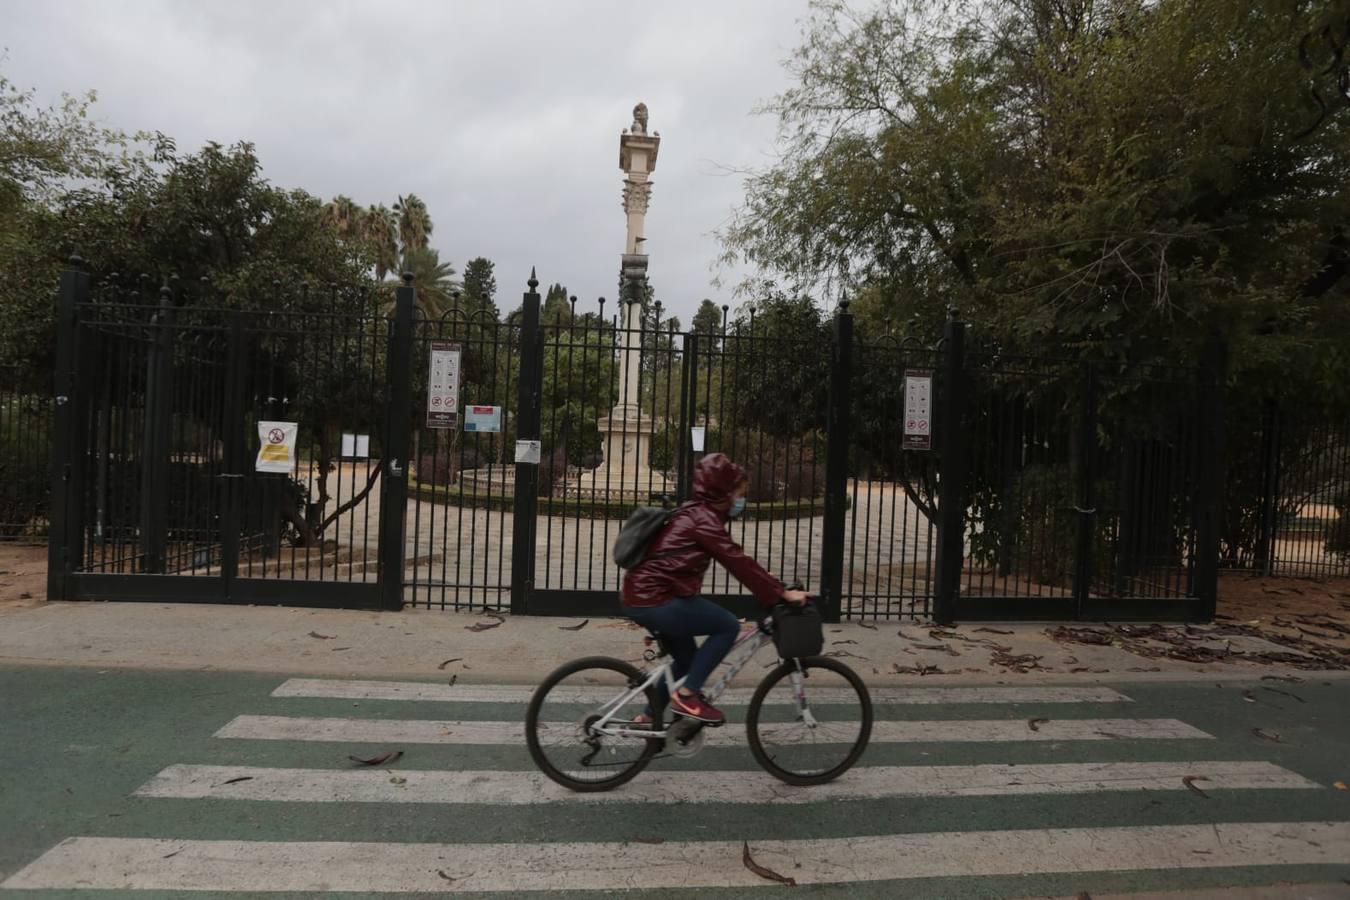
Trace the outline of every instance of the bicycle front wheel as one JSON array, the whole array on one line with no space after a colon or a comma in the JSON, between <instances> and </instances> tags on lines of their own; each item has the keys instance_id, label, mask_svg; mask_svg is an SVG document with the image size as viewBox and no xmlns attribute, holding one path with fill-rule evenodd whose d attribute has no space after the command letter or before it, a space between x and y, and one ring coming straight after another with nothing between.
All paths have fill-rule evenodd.
<instances>
[{"instance_id":1,"label":"bicycle front wheel","mask_svg":"<svg viewBox=\"0 0 1350 900\"><path fill-rule=\"evenodd\" d=\"M528 749L538 768L552 780L577 792L607 791L628 782L646 766L660 749L661 740L607 735L596 729L596 722L613 709L608 726L628 726L650 700L642 691L625 703L614 708L613 702L643 682L646 676L634 666L617 658L587 657L564 665L548 676L532 696L526 715L525 732Z\"/></svg>"},{"instance_id":2,"label":"bicycle front wheel","mask_svg":"<svg viewBox=\"0 0 1350 900\"><path fill-rule=\"evenodd\" d=\"M840 776L857 762L869 742L873 719L871 698L861 678L849 667L829 657L808 657L797 660L788 660L769 673L753 694L747 713L747 741L756 760L766 771L790 785L822 784Z\"/></svg>"}]
</instances>

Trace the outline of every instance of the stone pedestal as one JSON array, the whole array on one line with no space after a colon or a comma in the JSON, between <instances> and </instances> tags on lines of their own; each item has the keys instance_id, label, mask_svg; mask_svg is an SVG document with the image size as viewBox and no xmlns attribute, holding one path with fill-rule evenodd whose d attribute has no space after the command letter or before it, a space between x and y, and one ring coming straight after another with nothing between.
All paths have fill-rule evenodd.
<instances>
[{"instance_id":1,"label":"stone pedestal","mask_svg":"<svg viewBox=\"0 0 1350 900\"><path fill-rule=\"evenodd\" d=\"M611 417L597 421L598 426L603 435L603 463L594 470L583 474L575 486L578 493L598 499L628 500L646 503L652 494L672 493L674 489L663 474L652 470L649 465L651 441L655 423L648 419Z\"/></svg>"}]
</instances>

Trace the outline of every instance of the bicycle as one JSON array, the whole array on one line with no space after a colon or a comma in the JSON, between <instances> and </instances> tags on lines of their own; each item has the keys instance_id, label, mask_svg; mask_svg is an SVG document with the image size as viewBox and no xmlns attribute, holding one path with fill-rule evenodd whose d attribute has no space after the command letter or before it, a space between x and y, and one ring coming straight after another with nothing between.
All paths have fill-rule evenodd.
<instances>
[{"instance_id":1,"label":"bicycle","mask_svg":"<svg viewBox=\"0 0 1350 900\"><path fill-rule=\"evenodd\" d=\"M541 771L555 782L578 792L607 791L629 782L664 751L670 756L689 757L703 750L707 728L721 727L674 715L666 722L666 705L657 703L655 686L664 681L671 696L684 680L674 678L670 659L648 673L623 660L597 656L575 660L556 669L537 688L527 709L525 733L530 754ZM857 762L869 742L873 718L870 695L861 678L848 666L831 657L810 656L782 661L759 684L748 702L746 722L748 744L757 763L773 776L791 785L818 785L839 777ZM738 672L765 646L774 643L771 616L766 616L751 630L743 631L730 651L728 669L706 694L714 705ZM649 632L644 659L653 663L669 655L659 633ZM650 723L636 723L634 718L649 704L653 712ZM785 741L789 728L800 729L804 742Z\"/></svg>"}]
</instances>

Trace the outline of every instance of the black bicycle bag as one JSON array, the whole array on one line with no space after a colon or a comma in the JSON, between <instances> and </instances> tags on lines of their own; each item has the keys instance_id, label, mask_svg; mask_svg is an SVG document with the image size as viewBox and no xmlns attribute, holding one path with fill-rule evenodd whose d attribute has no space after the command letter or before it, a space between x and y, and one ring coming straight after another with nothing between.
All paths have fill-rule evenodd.
<instances>
[{"instance_id":1,"label":"black bicycle bag","mask_svg":"<svg viewBox=\"0 0 1350 900\"><path fill-rule=\"evenodd\" d=\"M780 659L791 659L817 655L822 651L824 645L823 622L821 614L817 606L811 603L795 606L784 603L774 606L771 613L773 623L773 637Z\"/></svg>"}]
</instances>

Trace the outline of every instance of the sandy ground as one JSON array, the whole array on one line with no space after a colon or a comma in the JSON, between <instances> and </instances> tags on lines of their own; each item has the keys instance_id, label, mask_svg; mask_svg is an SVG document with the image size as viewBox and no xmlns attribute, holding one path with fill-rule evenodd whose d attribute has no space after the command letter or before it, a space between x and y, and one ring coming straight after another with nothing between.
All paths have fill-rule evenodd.
<instances>
[{"instance_id":1,"label":"sandy ground","mask_svg":"<svg viewBox=\"0 0 1350 900\"><path fill-rule=\"evenodd\" d=\"M0 542L0 608L19 608L37 606L45 603L47 562L47 548L43 545L19 544Z\"/></svg>"}]
</instances>

